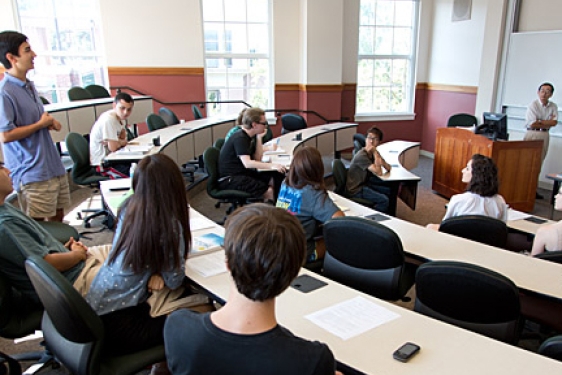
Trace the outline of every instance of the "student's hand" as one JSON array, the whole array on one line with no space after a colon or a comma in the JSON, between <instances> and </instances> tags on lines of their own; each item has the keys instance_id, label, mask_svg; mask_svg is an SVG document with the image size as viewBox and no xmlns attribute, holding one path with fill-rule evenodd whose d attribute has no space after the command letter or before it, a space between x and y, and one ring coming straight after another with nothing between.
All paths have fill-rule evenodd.
<instances>
[{"instance_id":1,"label":"student's hand","mask_svg":"<svg viewBox=\"0 0 562 375\"><path fill-rule=\"evenodd\" d=\"M339 371L335 371L335 375L345 375L343 373Z\"/></svg>"},{"instance_id":2,"label":"student's hand","mask_svg":"<svg viewBox=\"0 0 562 375\"><path fill-rule=\"evenodd\" d=\"M39 121L38 121L41 125L42 128L48 128L52 126L53 124L54 119L49 113L45 112L41 115L41 117Z\"/></svg>"},{"instance_id":3,"label":"student's hand","mask_svg":"<svg viewBox=\"0 0 562 375\"><path fill-rule=\"evenodd\" d=\"M49 126L49 130L61 131L61 123L58 121L54 119L53 120L52 124L53 125Z\"/></svg>"},{"instance_id":4,"label":"student's hand","mask_svg":"<svg viewBox=\"0 0 562 375\"><path fill-rule=\"evenodd\" d=\"M266 126L265 129L263 133L260 133L256 135L256 138L261 140L267 133L268 128Z\"/></svg>"},{"instance_id":5,"label":"student's hand","mask_svg":"<svg viewBox=\"0 0 562 375\"><path fill-rule=\"evenodd\" d=\"M125 129L122 129L120 133L118 138L121 139L127 140L127 134Z\"/></svg>"},{"instance_id":6,"label":"student's hand","mask_svg":"<svg viewBox=\"0 0 562 375\"><path fill-rule=\"evenodd\" d=\"M161 290L164 286L164 281L162 277L158 274L153 274L150 278L148 282L148 290L150 293L154 291Z\"/></svg>"},{"instance_id":7,"label":"student's hand","mask_svg":"<svg viewBox=\"0 0 562 375\"><path fill-rule=\"evenodd\" d=\"M285 174L286 172L286 167L284 165L272 163L271 166L271 168L276 170L281 173Z\"/></svg>"},{"instance_id":8,"label":"student's hand","mask_svg":"<svg viewBox=\"0 0 562 375\"><path fill-rule=\"evenodd\" d=\"M71 251L75 253L80 255L81 260L86 260L88 248L78 241L75 241L73 237L70 238L70 239L64 246Z\"/></svg>"}]
</instances>

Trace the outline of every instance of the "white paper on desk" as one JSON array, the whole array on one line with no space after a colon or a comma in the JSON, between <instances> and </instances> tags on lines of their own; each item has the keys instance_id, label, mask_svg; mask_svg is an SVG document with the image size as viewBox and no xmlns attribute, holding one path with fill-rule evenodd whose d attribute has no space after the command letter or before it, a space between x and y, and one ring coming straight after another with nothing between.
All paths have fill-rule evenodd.
<instances>
[{"instance_id":1,"label":"white paper on desk","mask_svg":"<svg viewBox=\"0 0 562 375\"><path fill-rule=\"evenodd\" d=\"M124 154L145 154L149 152L152 147L153 146L147 145L138 145L134 146L126 146L116 151L117 153Z\"/></svg>"},{"instance_id":2,"label":"white paper on desk","mask_svg":"<svg viewBox=\"0 0 562 375\"><path fill-rule=\"evenodd\" d=\"M190 221L190 230L193 232L204 229L212 228L215 227L215 224L209 220L205 220L201 218L191 218Z\"/></svg>"},{"instance_id":3,"label":"white paper on desk","mask_svg":"<svg viewBox=\"0 0 562 375\"><path fill-rule=\"evenodd\" d=\"M310 321L329 332L345 340L352 338L374 328L398 318L400 315L392 311L362 297L357 297L340 303L305 316Z\"/></svg>"},{"instance_id":4,"label":"white paper on desk","mask_svg":"<svg viewBox=\"0 0 562 375\"><path fill-rule=\"evenodd\" d=\"M263 154L266 155L285 154L288 153L283 149L279 147L275 150L272 150L264 151Z\"/></svg>"},{"instance_id":5,"label":"white paper on desk","mask_svg":"<svg viewBox=\"0 0 562 375\"><path fill-rule=\"evenodd\" d=\"M509 208L508 211L508 221L509 221L521 220L529 217L532 216L526 213Z\"/></svg>"},{"instance_id":6,"label":"white paper on desk","mask_svg":"<svg viewBox=\"0 0 562 375\"><path fill-rule=\"evenodd\" d=\"M204 277L208 277L216 275L223 273L227 271L225 260L225 255L223 251L216 251L210 253L206 255L196 257L188 259L189 268L193 270L199 274Z\"/></svg>"}]
</instances>

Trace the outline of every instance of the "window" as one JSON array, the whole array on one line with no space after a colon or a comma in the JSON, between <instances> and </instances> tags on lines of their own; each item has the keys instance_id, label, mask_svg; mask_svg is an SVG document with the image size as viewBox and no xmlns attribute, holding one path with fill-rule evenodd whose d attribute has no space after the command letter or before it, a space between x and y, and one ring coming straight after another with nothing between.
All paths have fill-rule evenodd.
<instances>
[{"instance_id":1,"label":"window","mask_svg":"<svg viewBox=\"0 0 562 375\"><path fill-rule=\"evenodd\" d=\"M107 86L107 70L103 52L99 5L97 0L16 0L21 30L29 39L32 48L37 55L35 59L35 69L29 73L29 78L33 80L40 94L53 103L68 101L67 90L73 86L86 86L90 84L96 84Z\"/></svg>"},{"instance_id":2,"label":"window","mask_svg":"<svg viewBox=\"0 0 562 375\"><path fill-rule=\"evenodd\" d=\"M273 107L273 84L270 47L271 21L271 5L270 0L202 0L205 55L206 93L208 101L230 101L241 100L253 106L264 108ZM244 106L240 104L224 104L210 105L206 108L211 115L221 113L238 113Z\"/></svg>"},{"instance_id":3,"label":"window","mask_svg":"<svg viewBox=\"0 0 562 375\"><path fill-rule=\"evenodd\" d=\"M405 114L413 112L414 77L418 14L418 0L361 0L360 5L359 38L356 113L361 116L393 114Z\"/></svg>"}]
</instances>

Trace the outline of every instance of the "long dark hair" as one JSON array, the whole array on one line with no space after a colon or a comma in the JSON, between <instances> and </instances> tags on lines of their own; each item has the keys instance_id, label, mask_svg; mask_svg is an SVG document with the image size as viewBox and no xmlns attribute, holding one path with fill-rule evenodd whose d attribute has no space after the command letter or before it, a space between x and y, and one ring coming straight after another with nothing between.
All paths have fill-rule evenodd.
<instances>
[{"instance_id":1,"label":"long dark hair","mask_svg":"<svg viewBox=\"0 0 562 375\"><path fill-rule=\"evenodd\" d=\"M496 195L499 189L498 171L494 161L490 158L477 153L472 156L472 177L466 190L484 197L488 197Z\"/></svg>"},{"instance_id":2,"label":"long dark hair","mask_svg":"<svg viewBox=\"0 0 562 375\"><path fill-rule=\"evenodd\" d=\"M301 189L307 185L311 185L316 190L320 190L326 192L326 188L324 180L324 166L320 152L315 148L307 146L300 149L295 153L293 158L288 176L285 181L287 185L296 189Z\"/></svg>"},{"instance_id":3,"label":"long dark hair","mask_svg":"<svg viewBox=\"0 0 562 375\"><path fill-rule=\"evenodd\" d=\"M181 267L181 262L185 260L191 245L191 234L189 224L189 210L184 181L178 167L172 159L163 154L148 155L140 161L133 176L133 184L134 194L128 199L120 210L119 217L121 217L121 211L126 210L121 225L121 233L109 259L110 263L114 262L121 252L125 252L123 266L130 266L133 272L141 272L148 269L155 274L170 269L171 264L174 268ZM185 254L182 260L179 255L180 231L182 231L183 238L185 245Z\"/></svg>"}]
</instances>

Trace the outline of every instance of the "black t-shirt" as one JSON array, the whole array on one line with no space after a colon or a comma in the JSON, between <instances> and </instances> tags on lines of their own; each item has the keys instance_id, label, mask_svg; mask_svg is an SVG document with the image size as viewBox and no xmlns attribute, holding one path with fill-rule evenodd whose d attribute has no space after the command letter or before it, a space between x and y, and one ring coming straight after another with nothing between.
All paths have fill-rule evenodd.
<instances>
[{"instance_id":1,"label":"black t-shirt","mask_svg":"<svg viewBox=\"0 0 562 375\"><path fill-rule=\"evenodd\" d=\"M269 331L253 335L242 335L230 333L220 329L211 322L210 314L199 314L186 309L173 312L167 319L164 330L166 354L169 368L174 375L201 374L231 375L238 374L252 375L256 374L283 375L292 374L307 375L312 374L333 375L335 371L335 361L332 353L326 345L318 342L311 342L295 336L289 331L279 325Z\"/></svg>"},{"instance_id":2,"label":"black t-shirt","mask_svg":"<svg viewBox=\"0 0 562 375\"><path fill-rule=\"evenodd\" d=\"M219 160L219 177L245 175L250 174L238 156L247 155L253 158L253 154L251 153L252 147L252 139L244 130L239 130L230 136L221 149Z\"/></svg>"}]
</instances>

